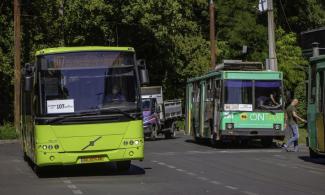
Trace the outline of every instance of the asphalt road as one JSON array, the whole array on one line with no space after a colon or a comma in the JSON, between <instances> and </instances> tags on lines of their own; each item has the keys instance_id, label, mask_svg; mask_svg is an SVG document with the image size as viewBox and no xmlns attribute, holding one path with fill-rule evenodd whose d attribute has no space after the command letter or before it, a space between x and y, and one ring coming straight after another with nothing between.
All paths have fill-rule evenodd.
<instances>
[{"instance_id":1,"label":"asphalt road","mask_svg":"<svg viewBox=\"0 0 325 195\"><path fill-rule=\"evenodd\" d=\"M29 166L22 158L19 143L7 144L0 144L0 195L12 194L37 195L64 195L87 194L91 195L104 194L151 194L244 194L248 195L265 194L275 195L302 194L325 194L325 159L310 160L308 156L307 148L302 147L300 152L296 153L290 152L285 152L278 148L263 148L255 143L245 146L223 145L217 148L213 148L207 145L200 145L191 141L191 137L185 136L180 136L176 139L168 140L147 141L145 147L145 160L141 162L133 162L130 171L124 174L116 172L113 164L100 164L87 166L60 167L49 170L44 178L37 177Z\"/></svg>"}]
</instances>

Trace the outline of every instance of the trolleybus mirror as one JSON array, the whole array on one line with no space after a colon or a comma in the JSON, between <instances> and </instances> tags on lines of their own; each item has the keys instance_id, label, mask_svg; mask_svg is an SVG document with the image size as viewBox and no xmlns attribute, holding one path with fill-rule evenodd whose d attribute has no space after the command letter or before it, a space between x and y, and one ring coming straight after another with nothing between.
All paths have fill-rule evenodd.
<instances>
[{"instance_id":1,"label":"trolleybus mirror","mask_svg":"<svg viewBox=\"0 0 325 195\"><path fill-rule=\"evenodd\" d=\"M149 80L148 71L147 69L141 69L140 71L140 75L141 83L142 85L146 85L149 84Z\"/></svg>"}]
</instances>

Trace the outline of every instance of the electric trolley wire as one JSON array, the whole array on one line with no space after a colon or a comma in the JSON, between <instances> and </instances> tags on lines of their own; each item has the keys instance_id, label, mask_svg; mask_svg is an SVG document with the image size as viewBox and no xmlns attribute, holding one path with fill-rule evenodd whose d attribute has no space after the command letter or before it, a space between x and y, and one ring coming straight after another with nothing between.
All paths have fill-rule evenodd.
<instances>
[{"instance_id":1,"label":"electric trolley wire","mask_svg":"<svg viewBox=\"0 0 325 195\"><path fill-rule=\"evenodd\" d=\"M283 0L279 0L281 9L283 14L288 27L291 32L293 32L291 27L288 21L285 11L282 1Z\"/></svg>"}]
</instances>

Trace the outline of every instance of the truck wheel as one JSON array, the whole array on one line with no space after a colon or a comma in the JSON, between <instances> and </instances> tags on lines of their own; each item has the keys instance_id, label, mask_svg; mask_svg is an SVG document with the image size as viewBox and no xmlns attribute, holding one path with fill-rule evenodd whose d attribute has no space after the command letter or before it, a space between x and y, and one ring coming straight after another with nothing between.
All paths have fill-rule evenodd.
<instances>
[{"instance_id":1,"label":"truck wheel","mask_svg":"<svg viewBox=\"0 0 325 195\"><path fill-rule=\"evenodd\" d=\"M166 139L172 139L176 137L176 122L173 122L171 125L170 131L165 133L166 134L164 134Z\"/></svg>"},{"instance_id":2,"label":"truck wheel","mask_svg":"<svg viewBox=\"0 0 325 195\"><path fill-rule=\"evenodd\" d=\"M116 162L116 166L118 171L121 172L125 172L129 171L131 164L131 160L127 160L129 161L120 161Z\"/></svg>"},{"instance_id":3,"label":"truck wheel","mask_svg":"<svg viewBox=\"0 0 325 195\"><path fill-rule=\"evenodd\" d=\"M150 136L150 140L154 141L155 139L156 141L157 135L157 127L151 127L152 130Z\"/></svg>"}]
</instances>

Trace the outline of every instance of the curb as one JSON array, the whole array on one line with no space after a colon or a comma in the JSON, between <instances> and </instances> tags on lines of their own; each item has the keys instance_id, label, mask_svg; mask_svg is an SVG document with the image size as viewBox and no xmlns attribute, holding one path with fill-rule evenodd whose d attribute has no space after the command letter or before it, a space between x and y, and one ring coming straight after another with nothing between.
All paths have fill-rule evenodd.
<instances>
[{"instance_id":1,"label":"curb","mask_svg":"<svg viewBox=\"0 0 325 195\"><path fill-rule=\"evenodd\" d=\"M18 139L15 139L11 140L0 140L0 145L3 144L8 144L19 143L19 140Z\"/></svg>"}]
</instances>

